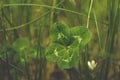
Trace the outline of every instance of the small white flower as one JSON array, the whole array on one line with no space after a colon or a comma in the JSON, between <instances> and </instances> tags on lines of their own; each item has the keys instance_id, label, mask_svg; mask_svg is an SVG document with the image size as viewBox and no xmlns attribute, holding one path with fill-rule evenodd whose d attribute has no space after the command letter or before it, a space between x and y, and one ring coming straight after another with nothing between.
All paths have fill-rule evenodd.
<instances>
[{"instance_id":1,"label":"small white flower","mask_svg":"<svg viewBox=\"0 0 120 80\"><path fill-rule=\"evenodd\" d=\"M95 67L96 69L97 64L93 59L92 61L88 61L88 66L92 71Z\"/></svg>"}]
</instances>

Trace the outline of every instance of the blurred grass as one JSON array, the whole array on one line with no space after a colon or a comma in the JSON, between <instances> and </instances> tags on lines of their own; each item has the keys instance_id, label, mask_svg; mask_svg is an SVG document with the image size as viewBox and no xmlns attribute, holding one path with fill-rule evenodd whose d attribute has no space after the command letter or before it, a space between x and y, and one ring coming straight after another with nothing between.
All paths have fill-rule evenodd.
<instances>
[{"instance_id":1,"label":"blurred grass","mask_svg":"<svg viewBox=\"0 0 120 80\"><path fill-rule=\"evenodd\" d=\"M45 56L45 49L48 45L50 41L49 36L49 30L51 26L54 22L59 21L63 23L68 26L73 27L79 25L86 26L87 24L87 15L89 10L90 2L91 0L86 1L84 0L61 0L63 1L57 0L5 0L4 1L0 1L0 58L0 62L2 65L0 68L0 79L4 80L7 76L9 80L11 76L11 80L19 80L21 76L22 78L26 80L49 80L50 73L52 73L52 68L47 69L47 67L51 67L50 61L46 61ZM118 56L120 56L119 52L120 44L119 32L120 28L120 0L93 0L93 4L90 16L89 28L93 34L92 35L92 39L87 46L83 51L80 51L80 62L79 66L80 68L79 72L74 72L78 75L80 75L79 78L75 77L79 80L79 79L86 80L91 79L98 80L97 78L99 78L99 80L109 80L111 76L115 74L120 73L119 69L115 67L119 67L119 60L120 60ZM1 50L3 50L3 47L8 45L12 45L16 40L23 37L27 37L29 40L29 45L28 50L24 52L27 57L28 55L26 62L26 66L21 66L15 63L15 61L11 61L10 55L6 54L5 58L1 57L2 55L3 57ZM97 66L95 73L89 70L86 62L91 59L95 59L98 63L98 68ZM37 44L37 50L36 48L37 54L34 58L29 56L30 49ZM26 70L27 75L23 74L26 71L20 72L21 68ZM15 57L16 54L20 54L21 53L17 52L12 55L11 56ZM111 78L111 80L115 80L113 77L117 76L117 74ZM71 69L67 72L74 71L74 69ZM92 77L94 73L96 74L96 77ZM70 75L74 75L75 76L74 74L70 73ZM6 50L5 50L5 52L10 52ZM110 69L114 68L114 71ZM32 64L34 65L30 65L30 63ZM8 72L5 71L8 70ZM33 54L35 53L30 53ZM4 62L5 64L2 63ZM33 66L32 68L30 67ZM73 79L68 79L71 80Z\"/></svg>"}]
</instances>

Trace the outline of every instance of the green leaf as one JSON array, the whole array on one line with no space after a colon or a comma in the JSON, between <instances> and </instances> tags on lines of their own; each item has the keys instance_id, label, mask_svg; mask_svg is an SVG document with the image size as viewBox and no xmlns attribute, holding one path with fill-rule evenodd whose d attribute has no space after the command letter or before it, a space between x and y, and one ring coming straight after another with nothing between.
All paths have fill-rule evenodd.
<instances>
[{"instance_id":1,"label":"green leaf","mask_svg":"<svg viewBox=\"0 0 120 80\"><path fill-rule=\"evenodd\" d=\"M64 56L63 56L59 59L57 63L60 68L65 68L63 69L68 68L72 68L76 63L79 59L79 55L78 48L74 49L69 49L64 52Z\"/></svg>"},{"instance_id":2,"label":"green leaf","mask_svg":"<svg viewBox=\"0 0 120 80\"><path fill-rule=\"evenodd\" d=\"M74 66L78 60L79 58L79 51L78 53L79 49L78 51L79 48L76 46L73 50L73 47L72 46L64 47L59 45L54 44L50 45L47 49L47 53L46 51L47 55L46 58L51 61L56 62L57 62L58 66L61 68L70 68Z\"/></svg>"},{"instance_id":3,"label":"green leaf","mask_svg":"<svg viewBox=\"0 0 120 80\"><path fill-rule=\"evenodd\" d=\"M71 31L71 34L74 38L78 40L80 47L84 47L89 41L91 38L91 34L88 28L79 26L71 28L70 33Z\"/></svg>"},{"instance_id":4,"label":"green leaf","mask_svg":"<svg viewBox=\"0 0 120 80\"><path fill-rule=\"evenodd\" d=\"M39 46L35 44L33 45L32 45L29 52L29 56L33 58L36 58L37 54L37 50L39 47Z\"/></svg>"},{"instance_id":5,"label":"green leaf","mask_svg":"<svg viewBox=\"0 0 120 80\"><path fill-rule=\"evenodd\" d=\"M69 45L71 41L69 28L64 25L61 23L58 22L54 24L51 28L50 33L51 39L52 41L60 44L65 46Z\"/></svg>"},{"instance_id":6,"label":"green leaf","mask_svg":"<svg viewBox=\"0 0 120 80\"><path fill-rule=\"evenodd\" d=\"M46 52L46 56L47 54L46 58L51 61L56 62L59 58L61 56L60 51L62 51L64 49L63 46L59 45L56 46L56 44L52 44L47 48Z\"/></svg>"},{"instance_id":7,"label":"green leaf","mask_svg":"<svg viewBox=\"0 0 120 80\"><path fill-rule=\"evenodd\" d=\"M29 44L29 40L26 38L20 38L18 39L14 42L12 46L13 46L13 47L16 51L20 52L26 49L27 47L28 49Z\"/></svg>"},{"instance_id":8,"label":"green leaf","mask_svg":"<svg viewBox=\"0 0 120 80\"><path fill-rule=\"evenodd\" d=\"M58 62L57 63L60 68L72 68L76 63L79 59L79 49L84 47L88 42L91 38L91 34L88 28L84 27L75 27L70 29L62 24L60 23L55 23L51 29L51 33L50 34L52 42L52 44L49 44L51 45L47 48L46 53L47 53L46 56L47 59L54 62Z\"/></svg>"},{"instance_id":9,"label":"green leaf","mask_svg":"<svg viewBox=\"0 0 120 80\"><path fill-rule=\"evenodd\" d=\"M17 65L21 66L25 66L25 62L24 55L23 53L19 53L15 54L14 59L14 61Z\"/></svg>"}]
</instances>

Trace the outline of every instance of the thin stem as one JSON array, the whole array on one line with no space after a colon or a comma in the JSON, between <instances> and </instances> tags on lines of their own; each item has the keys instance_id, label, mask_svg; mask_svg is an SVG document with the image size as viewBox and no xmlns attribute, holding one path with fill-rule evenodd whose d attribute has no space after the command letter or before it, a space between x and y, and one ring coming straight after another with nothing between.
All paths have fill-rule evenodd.
<instances>
[{"instance_id":1,"label":"thin stem","mask_svg":"<svg viewBox=\"0 0 120 80\"><path fill-rule=\"evenodd\" d=\"M30 7L26 7L27 10L25 10L26 16L26 23L30 21L31 17L28 17L32 15L32 10L31 12L32 8L30 5ZM26 30L27 36L29 37L29 41L31 41L30 28L31 25L29 24L27 25L25 26L27 26L25 30ZM29 3L32 1L30 0L25 1L28 3ZM30 44L31 44L31 43L30 42Z\"/></svg>"},{"instance_id":2,"label":"thin stem","mask_svg":"<svg viewBox=\"0 0 120 80\"><path fill-rule=\"evenodd\" d=\"M85 16L84 14L74 11L66 9L53 6L46 5L36 4L30 4L22 3L20 4L5 4L2 6L3 8L9 6L36 6L40 7L51 8L49 9L54 8L55 9L64 11L69 12L80 15L84 15Z\"/></svg>"},{"instance_id":3,"label":"thin stem","mask_svg":"<svg viewBox=\"0 0 120 80\"><path fill-rule=\"evenodd\" d=\"M89 25L89 23L90 15L93 3L93 0L91 0L91 2L88 14L87 23L87 29Z\"/></svg>"},{"instance_id":4,"label":"thin stem","mask_svg":"<svg viewBox=\"0 0 120 80\"><path fill-rule=\"evenodd\" d=\"M29 67L28 61L28 57L26 53L25 52L24 50L23 54L24 52L24 59L25 63L24 61L25 67L25 68L27 80L30 80L29 72L29 68L28 65Z\"/></svg>"},{"instance_id":5,"label":"thin stem","mask_svg":"<svg viewBox=\"0 0 120 80\"><path fill-rule=\"evenodd\" d=\"M50 25L52 26L54 19L53 21L54 17L54 8L56 5L56 0L53 0L53 6L52 4L53 8L51 10L51 20Z\"/></svg>"},{"instance_id":6,"label":"thin stem","mask_svg":"<svg viewBox=\"0 0 120 80\"><path fill-rule=\"evenodd\" d=\"M98 36L99 44L100 50L101 48L101 44L100 35L98 27L97 19L95 11L93 11L94 16L95 20L96 27Z\"/></svg>"},{"instance_id":7,"label":"thin stem","mask_svg":"<svg viewBox=\"0 0 120 80\"><path fill-rule=\"evenodd\" d=\"M7 28L6 31L9 31L19 29L29 24L33 23L37 21L49 13L50 12L46 12L46 13L39 17L32 20L27 23L21 25L11 28ZM4 30L0 30L0 32L2 31Z\"/></svg>"}]
</instances>

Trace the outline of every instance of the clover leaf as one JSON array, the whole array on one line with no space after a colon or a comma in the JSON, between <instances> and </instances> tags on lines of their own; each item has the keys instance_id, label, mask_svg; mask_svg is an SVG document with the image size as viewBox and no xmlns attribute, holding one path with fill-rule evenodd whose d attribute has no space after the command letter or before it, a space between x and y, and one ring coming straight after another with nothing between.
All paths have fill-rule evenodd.
<instances>
[{"instance_id":1,"label":"clover leaf","mask_svg":"<svg viewBox=\"0 0 120 80\"><path fill-rule=\"evenodd\" d=\"M91 38L91 34L88 28L84 27L78 26L71 28L70 28L66 26L61 23L58 22L54 24L51 28L50 33L50 37L52 42L51 43L46 50L46 58L51 61L56 62L57 62L58 66L61 68L70 68L74 66L79 59L79 50L83 48L89 41Z\"/></svg>"}]
</instances>

